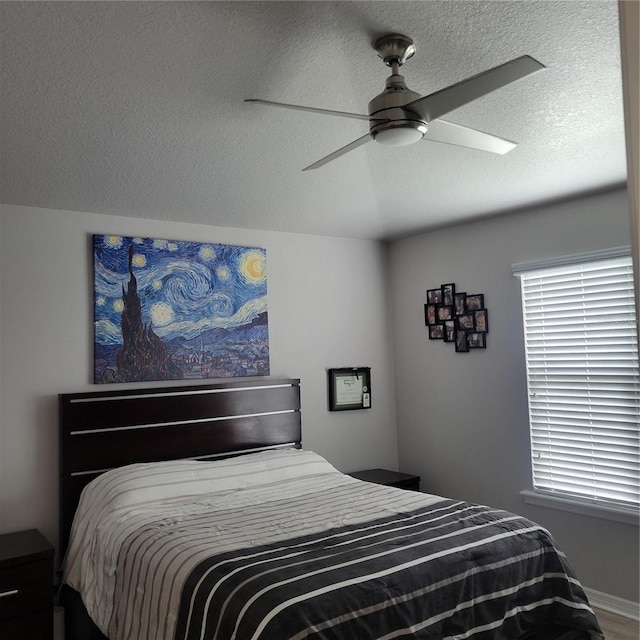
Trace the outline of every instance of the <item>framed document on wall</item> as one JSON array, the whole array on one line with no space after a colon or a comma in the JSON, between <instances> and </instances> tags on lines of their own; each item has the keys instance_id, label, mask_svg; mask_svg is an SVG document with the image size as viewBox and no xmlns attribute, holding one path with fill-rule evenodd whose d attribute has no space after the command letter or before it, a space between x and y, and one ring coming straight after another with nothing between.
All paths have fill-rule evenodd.
<instances>
[{"instance_id":1,"label":"framed document on wall","mask_svg":"<svg viewBox=\"0 0 640 640\"><path fill-rule=\"evenodd\" d=\"M360 409L367 409L371 407L371 385L370 368L366 367L345 367L328 369L329 403L329 410L334 411Z\"/></svg>"}]
</instances>

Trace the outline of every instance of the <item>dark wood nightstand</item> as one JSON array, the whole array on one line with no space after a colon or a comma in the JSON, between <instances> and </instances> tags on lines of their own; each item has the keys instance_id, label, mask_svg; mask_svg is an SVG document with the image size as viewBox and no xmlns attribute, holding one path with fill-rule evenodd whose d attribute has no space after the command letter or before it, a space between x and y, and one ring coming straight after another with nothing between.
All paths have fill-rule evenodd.
<instances>
[{"instance_id":1,"label":"dark wood nightstand","mask_svg":"<svg viewBox=\"0 0 640 640\"><path fill-rule=\"evenodd\" d=\"M378 484L406 489L415 491L419 491L420 476L408 474L382 469L370 469L348 474L352 477L361 480Z\"/></svg>"},{"instance_id":2,"label":"dark wood nightstand","mask_svg":"<svg viewBox=\"0 0 640 640\"><path fill-rule=\"evenodd\" d=\"M53 563L54 549L38 530L33 529L9 534L0 535L0 638L15 640L53 640Z\"/></svg>"}]
</instances>

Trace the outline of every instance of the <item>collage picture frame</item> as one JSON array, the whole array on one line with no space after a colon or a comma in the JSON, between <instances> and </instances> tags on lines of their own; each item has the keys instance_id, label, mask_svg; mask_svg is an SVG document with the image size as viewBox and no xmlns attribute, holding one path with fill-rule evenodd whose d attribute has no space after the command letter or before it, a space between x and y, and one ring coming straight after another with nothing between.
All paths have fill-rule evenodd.
<instances>
[{"instance_id":1,"label":"collage picture frame","mask_svg":"<svg viewBox=\"0 0 640 640\"><path fill-rule=\"evenodd\" d=\"M455 352L460 353L467 353L471 350L480 349L486 349L487 343L486 337L489 331L488 311L485 305L485 294L479 293L457 292L455 283L445 283L436 288L426 290L426 302L424 306L425 325L428 329L428 336L430 340L441 340L445 342L454 344Z\"/></svg>"}]
</instances>

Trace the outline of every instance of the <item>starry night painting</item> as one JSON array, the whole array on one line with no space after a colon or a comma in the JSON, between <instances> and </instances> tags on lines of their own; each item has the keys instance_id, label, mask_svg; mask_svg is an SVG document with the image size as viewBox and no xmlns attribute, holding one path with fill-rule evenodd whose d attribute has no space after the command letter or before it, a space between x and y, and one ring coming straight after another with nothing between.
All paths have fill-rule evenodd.
<instances>
[{"instance_id":1,"label":"starry night painting","mask_svg":"<svg viewBox=\"0 0 640 640\"><path fill-rule=\"evenodd\" d=\"M105 383L255 376L269 375L266 251L260 248L109 235L94 235L94 383Z\"/></svg>"}]
</instances>

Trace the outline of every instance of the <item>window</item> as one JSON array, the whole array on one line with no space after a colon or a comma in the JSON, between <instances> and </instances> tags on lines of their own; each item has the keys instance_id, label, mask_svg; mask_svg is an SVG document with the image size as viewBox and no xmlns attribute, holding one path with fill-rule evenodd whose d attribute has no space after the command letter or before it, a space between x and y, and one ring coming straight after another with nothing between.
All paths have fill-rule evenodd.
<instances>
[{"instance_id":1,"label":"window","mask_svg":"<svg viewBox=\"0 0 640 640\"><path fill-rule=\"evenodd\" d=\"M573 499L594 505L637 514L640 503L640 382L633 278L631 257L618 250L609 258L596 253L587 258L514 266L514 272L521 280L527 371L533 486L536 493Z\"/></svg>"}]
</instances>

